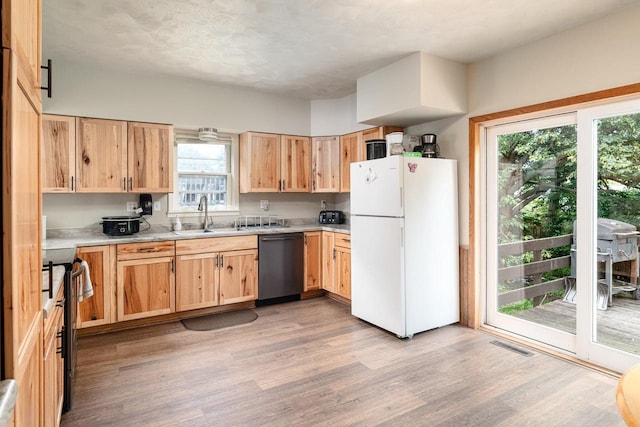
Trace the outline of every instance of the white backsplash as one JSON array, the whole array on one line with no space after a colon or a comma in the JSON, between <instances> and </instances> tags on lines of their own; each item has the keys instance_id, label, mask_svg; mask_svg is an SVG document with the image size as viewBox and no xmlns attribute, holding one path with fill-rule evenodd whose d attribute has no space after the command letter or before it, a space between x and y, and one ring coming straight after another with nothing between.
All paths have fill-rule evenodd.
<instances>
[{"instance_id":1,"label":"white backsplash","mask_svg":"<svg viewBox=\"0 0 640 427\"><path fill-rule=\"evenodd\" d=\"M98 228L102 216L119 216L128 215L126 208L127 202L138 202L138 194L43 194L43 215L47 215L47 229L88 228ZM326 200L328 209L349 210L349 194L270 193L240 194L240 215L261 214L278 215L284 218L317 218L320 211L321 201ZM153 202L160 202L161 208L158 212L155 208L153 215L147 219L152 224L162 225L170 227L172 221L167 215L167 196L163 194L152 194ZM217 222L233 221L237 215L232 215L224 217L214 217L212 221ZM202 218L195 218L181 218L183 224L202 222ZM269 200L269 211L263 211L260 207L260 200Z\"/></svg>"}]
</instances>

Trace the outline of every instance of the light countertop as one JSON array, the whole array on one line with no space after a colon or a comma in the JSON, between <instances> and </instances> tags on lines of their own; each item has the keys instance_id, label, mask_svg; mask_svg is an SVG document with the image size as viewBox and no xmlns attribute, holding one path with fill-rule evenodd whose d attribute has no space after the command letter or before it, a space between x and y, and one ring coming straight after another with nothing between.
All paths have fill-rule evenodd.
<instances>
[{"instance_id":1,"label":"light countertop","mask_svg":"<svg viewBox=\"0 0 640 427\"><path fill-rule=\"evenodd\" d=\"M106 236L101 229L73 229L47 230L47 238L43 243L43 249L50 249L65 248L75 246L94 246L112 244L134 243L173 240L221 237L245 235L255 235L315 231L329 231L350 234L350 225L303 224L305 225L293 225L282 227L239 229L231 228L217 228L213 231L204 233L202 229L194 230L173 231L167 226L153 225L149 231L141 231L135 234L126 236Z\"/></svg>"}]
</instances>

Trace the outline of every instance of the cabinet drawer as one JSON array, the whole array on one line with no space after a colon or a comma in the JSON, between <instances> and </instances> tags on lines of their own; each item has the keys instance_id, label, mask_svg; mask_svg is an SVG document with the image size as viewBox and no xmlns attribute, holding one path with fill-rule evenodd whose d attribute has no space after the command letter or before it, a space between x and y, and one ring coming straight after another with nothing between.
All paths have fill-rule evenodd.
<instances>
[{"instance_id":1,"label":"cabinet drawer","mask_svg":"<svg viewBox=\"0 0 640 427\"><path fill-rule=\"evenodd\" d=\"M342 247L350 249L351 247L351 240L350 235L339 233L335 233L335 246L340 247Z\"/></svg>"},{"instance_id":2,"label":"cabinet drawer","mask_svg":"<svg viewBox=\"0 0 640 427\"><path fill-rule=\"evenodd\" d=\"M231 251L236 250L257 249L257 235L244 235L242 236L236 236L186 240L182 240L176 241L176 255L182 255L197 254L210 252Z\"/></svg>"},{"instance_id":3,"label":"cabinet drawer","mask_svg":"<svg viewBox=\"0 0 640 427\"><path fill-rule=\"evenodd\" d=\"M173 256L175 253L175 241L161 241L159 242L149 242L139 243L123 244L117 245L117 260L142 259L149 258L153 258L161 256Z\"/></svg>"}]
</instances>

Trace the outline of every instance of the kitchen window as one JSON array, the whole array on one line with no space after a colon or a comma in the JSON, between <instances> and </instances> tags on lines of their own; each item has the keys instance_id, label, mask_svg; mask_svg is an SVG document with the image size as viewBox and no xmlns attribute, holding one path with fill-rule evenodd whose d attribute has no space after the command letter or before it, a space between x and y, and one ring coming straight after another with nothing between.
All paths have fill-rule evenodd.
<instances>
[{"instance_id":1,"label":"kitchen window","mask_svg":"<svg viewBox=\"0 0 640 427\"><path fill-rule=\"evenodd\" d=\"M237 214L239 193L238 188L238 135L224 134L218 133L217 139L213 141L199 141L197 131L176 129L175 133L174 162L175 160L174 193L169 196L170 204L169 215L191 216L203 214L197 209L202 195L207 196L209 212L214 215L218 212Z\"/></svg>"}]
</instances>

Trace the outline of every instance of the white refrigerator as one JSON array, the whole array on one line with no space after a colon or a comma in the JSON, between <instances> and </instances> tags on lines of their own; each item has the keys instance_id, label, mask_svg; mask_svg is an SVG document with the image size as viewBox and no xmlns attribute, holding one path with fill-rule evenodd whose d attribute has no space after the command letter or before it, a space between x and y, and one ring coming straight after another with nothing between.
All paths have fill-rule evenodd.
<instances>
[{"instance_id":1,"label":"white refrigerator","mask_svg":"<svg viewBox=\"0 0 640 427\"><path fill-rule=\"evenodd\" d=\"M457 165L455 160L401 156L397 155L351 164L351 196L350 200L352 289L351 302L352 315L395 334L400 338L411 337L416 333L459 322L458 216Z\"/></svg>"}]
</instances>

